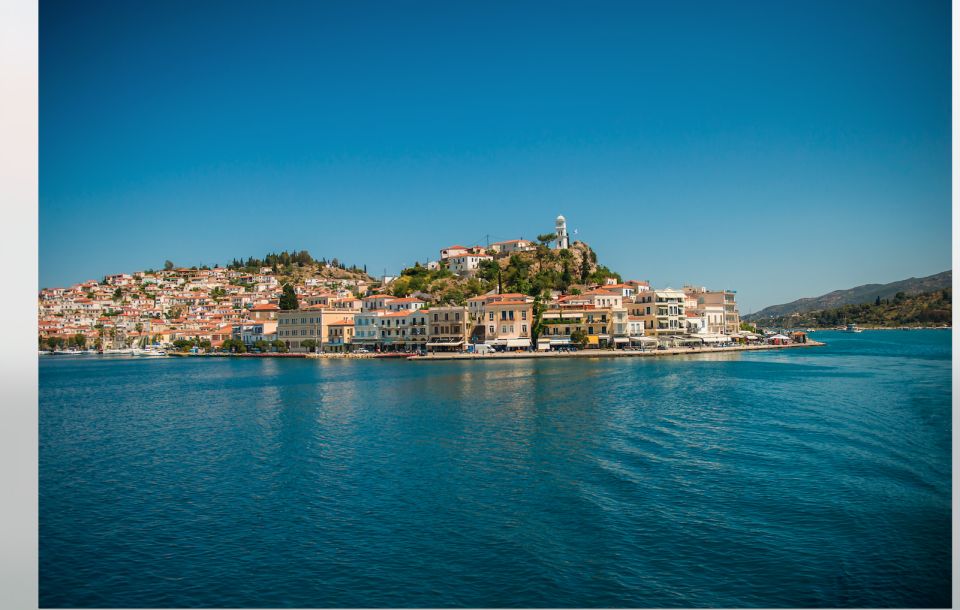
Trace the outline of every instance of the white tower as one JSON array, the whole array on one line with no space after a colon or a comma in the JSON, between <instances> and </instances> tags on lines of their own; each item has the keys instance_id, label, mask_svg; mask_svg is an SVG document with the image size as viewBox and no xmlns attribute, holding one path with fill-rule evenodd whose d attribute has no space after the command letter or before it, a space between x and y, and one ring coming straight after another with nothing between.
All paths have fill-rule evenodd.
<instances>
[{"instance_id":1,"label":"white tower","mask_svg":"<svg viewBox=\"0 0 960 610\"><path fill-rule=\"evenodd\" d=\"M557 249L565 249L569 248L569 240L567 232L566 222L565 217L561 215L556 218L556 221Z\"/></svg>"}]
</instances>

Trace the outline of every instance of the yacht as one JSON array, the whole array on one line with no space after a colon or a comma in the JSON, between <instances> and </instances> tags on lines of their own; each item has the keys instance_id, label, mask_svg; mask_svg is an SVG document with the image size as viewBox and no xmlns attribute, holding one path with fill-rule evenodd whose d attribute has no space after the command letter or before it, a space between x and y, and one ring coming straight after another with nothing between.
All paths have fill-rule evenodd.
<instances>
[{"instance_id":1,"label":"yacht","mask_svg":"<svg viewBox=\"0 0 960 610\"><path fill-rule=\"evenodd\" d=\"M855 323L848 323L844 332L854 333L858 333L862 332L862 328L861 330Z\"/></svg>"},{"instance_id":2,"label":"yacht","mask_svg":"<svg viewBox=\"0 0 960 610\"><path fill-rule=\"evenodd\" d=\"M168 354L162 349L154 347L149 347L139 351L136 355L143 357L164 357Z\"/></svg>"}]
</instances>

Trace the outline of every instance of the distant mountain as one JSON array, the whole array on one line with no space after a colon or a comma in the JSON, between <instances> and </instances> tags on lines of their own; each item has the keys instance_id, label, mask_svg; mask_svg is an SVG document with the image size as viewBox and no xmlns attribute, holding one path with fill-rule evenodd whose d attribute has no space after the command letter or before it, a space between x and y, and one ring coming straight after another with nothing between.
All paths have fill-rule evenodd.
<instances>
[{"instance_id":1,"label":"distant mountain","mask_svg":"<svg viewBox=\"0 0 960 610\"><path fill-rule=\"evenodd\" d=\"M911 278L887 284L868 284L844 290L837 290L814 298L802 298L789 303L770 306L744 317L748 321L777 318L796 313L804 313L855 304L870 303L878 299L893 299L900 291L907 295L913 295L935 291L952 286L952 269L937 274L921 278Z\"/></svg>"}]
</instances>

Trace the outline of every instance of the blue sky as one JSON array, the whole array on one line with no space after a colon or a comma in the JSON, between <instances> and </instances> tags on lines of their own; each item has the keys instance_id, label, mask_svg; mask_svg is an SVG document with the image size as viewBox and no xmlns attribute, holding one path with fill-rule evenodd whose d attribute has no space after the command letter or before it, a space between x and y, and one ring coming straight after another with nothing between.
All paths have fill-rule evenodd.
<instances>
[{"instance_id":1,"label":"blue sky","mask_svg":"<svg viewBox=\"0 0 960 610\"><path fill-rule=\"evenodd\" d=\"M944 2L435 2L74 2L43 0L40 7L40 286L54 286L162 265L166 258L183 265L225 263L234 258L293 248L391 273L450 244L533 236L549 230L559 213L614 271L664 287L691 283L738 290L742 312L839 288L931 274L950 268L950 4Z\"/></svg>"}]
</instances>

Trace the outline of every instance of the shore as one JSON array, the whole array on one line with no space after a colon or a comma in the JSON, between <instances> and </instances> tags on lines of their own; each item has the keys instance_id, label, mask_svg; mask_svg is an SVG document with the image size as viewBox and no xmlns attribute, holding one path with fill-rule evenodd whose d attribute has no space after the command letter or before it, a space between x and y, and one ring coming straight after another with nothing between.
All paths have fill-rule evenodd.
<instances>
[{"instance_id":1,"label":"shore","mask_svg":"<svg viewBox=\"0 0 960 610\"><path fill-rule=\"evenodd\" d=\"M535 358L586 358L609 357L653 357L687 355L694 355L702 353L724 353L748 351L758 351L823 346L825 343L809 340L805 343L795 343L783 345L750 345L727 347L670 348L663 350L632 351L604 349L590 349L573 352L497 352L484 354L468 353L436 353L423 356L411 356L406 360L415 361L469 360L493 360Z\"/></svg>"},{"instance_id":2,"label":"shore","mask_svg":"<svg viewBox=\"0 0 960 610\"><path fill-rule=\"evenodd\" d=\"M748 351L780 350L784 349L823 346L825 343L808 339L807 343L794 343L783 345L740 345L728 347L688 347L641 351L602 349L586 349L574 352L490 352L482 354L474 353L434 353L422 356L403 353L283 353L242 354L222 353L202 354L170 352L169 356L180 357L262 358L359 359L399 359L413 361L480 360L494 360L540 358L552 358L647 357L694 355L704 353L724 353Z\"/></svg>"}]
</instances>

